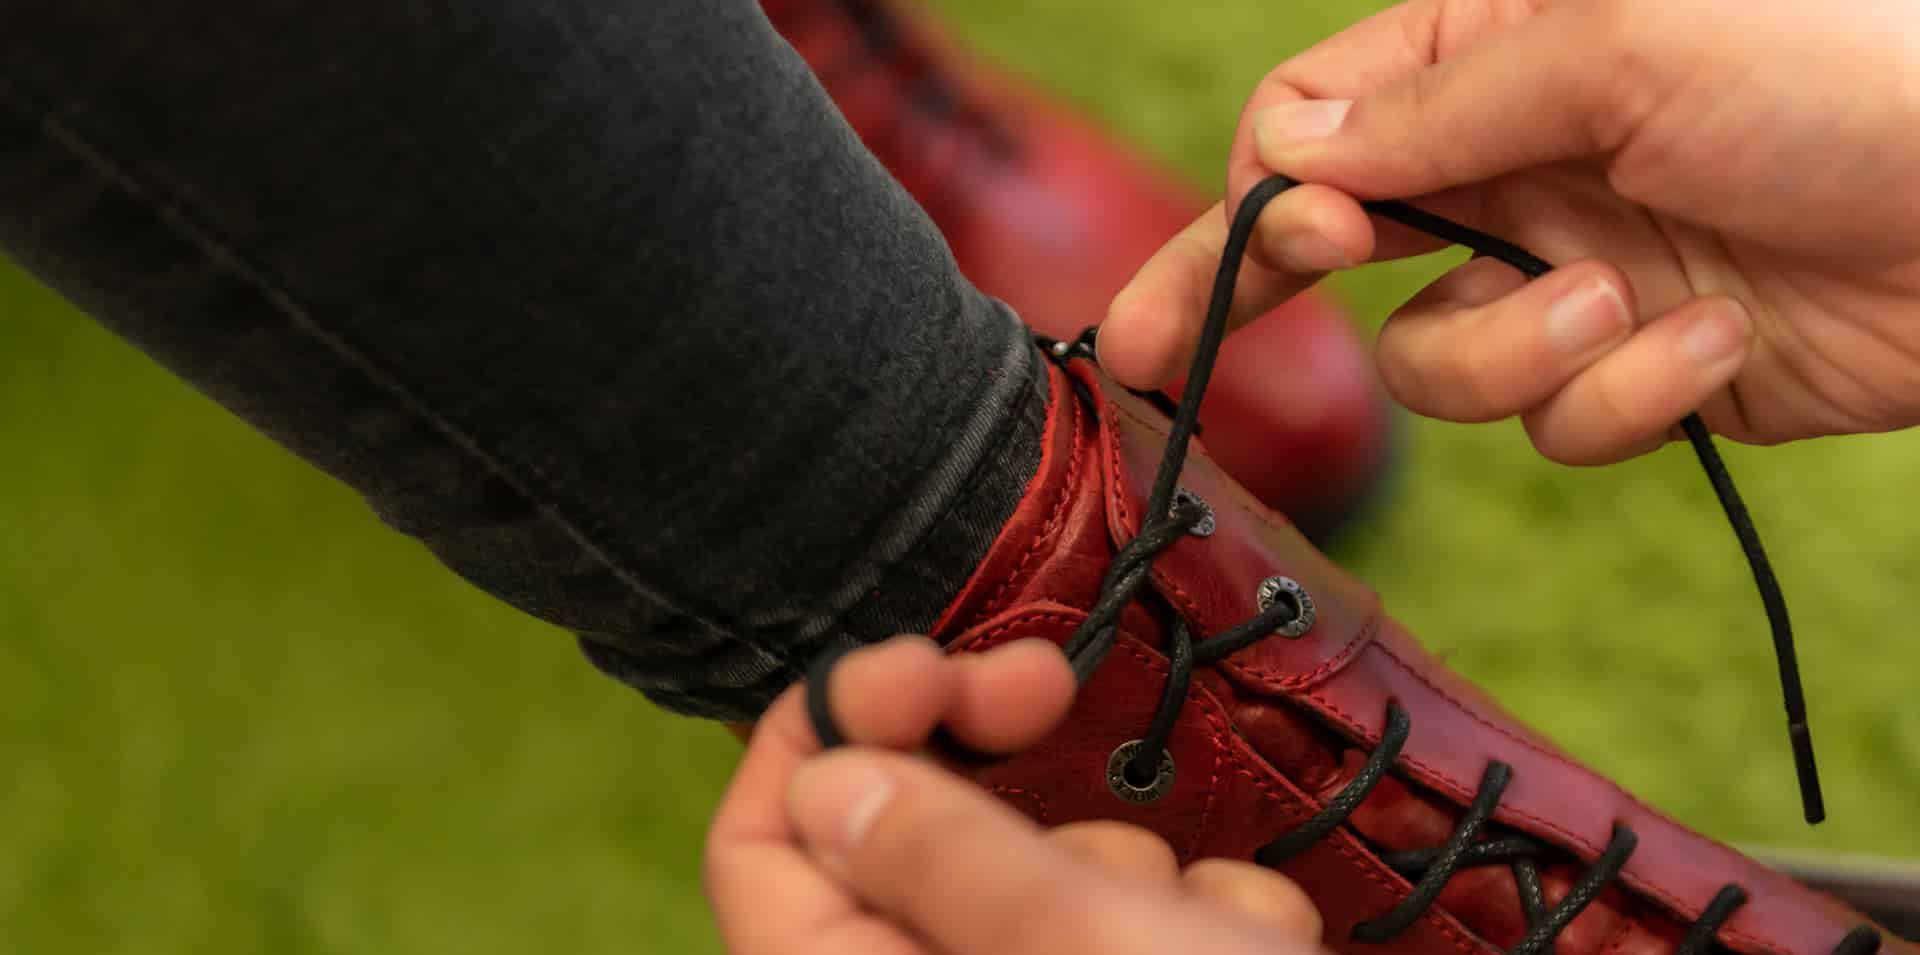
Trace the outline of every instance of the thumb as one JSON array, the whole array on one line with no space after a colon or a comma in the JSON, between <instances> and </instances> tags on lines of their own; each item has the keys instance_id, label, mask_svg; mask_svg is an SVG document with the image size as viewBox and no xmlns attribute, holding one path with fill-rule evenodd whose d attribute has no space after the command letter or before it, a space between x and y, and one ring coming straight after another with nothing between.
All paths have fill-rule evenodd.
<instances>
[{"instance_id":1,"label":"thumb","mask_svg":"<svg viewBox=\"0 0 1920 955\"><path fill-rule=\"evenodd\" d=\"M1559 3L1455 56L1409 73L1372 93L1353 100L1314 100L1276 105L1254 119L1253 136L1261 165L1303 181L1327 184L1362 199L1411 197L1478 182L1526 167L1610 152L1625 138L1624 93L1643 76L1619 67L1633 58L1616 55L1628 43L1624 16L1609 11L1620 4Z\"/></svg>"},{"instance_id":2,"label":"thumb","mask_svg":"<svg viewBox=\"0 0 1920 955\"><path fill-rule=\"evenodd\" d=\"M1044 837L1040 828L988 794L926 762L890 752L851 747L819 756L795 774L788 795L789 812L807 850L873 913L890 920L937 951L957 955L1143 955L1173 951L1200 951L1226 955L1313 955L1312 941L1171 886L1122 877Z\"/></svg>"}]
</instances>

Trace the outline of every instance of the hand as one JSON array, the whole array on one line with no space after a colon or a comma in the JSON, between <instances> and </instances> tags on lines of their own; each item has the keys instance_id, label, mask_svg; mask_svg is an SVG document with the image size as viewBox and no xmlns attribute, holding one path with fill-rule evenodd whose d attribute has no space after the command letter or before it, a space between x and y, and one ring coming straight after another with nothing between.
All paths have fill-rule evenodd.
<instances>
[{"instance_id":1,"label":"hand","mask_svg":"<svg viewBox=\"0 0 1920 955\"><path fill-rule=\"evenodd\" d=\"M1088 823L1045 832L991 796L925 760L909 756L942 724L970 748L1006 752L1032 744L1065 716L1073 691L1072 674L1056 646L1037 641L1012 644L984 654L945 657L929 640L903 638L847 655L835 669L829 694L836 719L854 745L821 755L798 688L783 694L760 723L709 833L706 867L708 894L733 955L1159 955L1172 951L1203 951L1218 955L1308 955L1317 951L1320 918L1300 890L1281 876L1247 863L1210 860L1180 870L1168 845L1141 829L1114 823Z\"/></svg>"},{"instance_id":2,"label":"hand","mask_svg":"<svg viewBox=\"0 0 1920 955\"><path fill-rule=\"evenodd\" d=\"M1228 165L1230 201L1276 170L1309 184L1284 193L1264 212L1234 316L1250 320L1327 270L1433 250L1435 242L1365 215L1355 199L1419 197L1417 205L1517 243L1563 267L1530 285L1508 267L1484 259L1464 264L1427 288L1391 318L1379 337L1377 361L1390 392L1415 412L1467 423L1519 416L1540 452L1566 464L1610 463L1658 447L1685 413L1698 409L1711 428L1741 442L1768 443L1827 434L1891 430L1920 423L1920 137L1920 52L1910 3L1870 0L1833 7L1785 0L1411 0L1362 22L1278 67L1261 82L1243 113ZM1103 363L1122 383L1144 389L1176 376L1190 359L1227 221L1218 209L1164 249L1116 300L1100 342Z\"/></svg>"}]
</instances>

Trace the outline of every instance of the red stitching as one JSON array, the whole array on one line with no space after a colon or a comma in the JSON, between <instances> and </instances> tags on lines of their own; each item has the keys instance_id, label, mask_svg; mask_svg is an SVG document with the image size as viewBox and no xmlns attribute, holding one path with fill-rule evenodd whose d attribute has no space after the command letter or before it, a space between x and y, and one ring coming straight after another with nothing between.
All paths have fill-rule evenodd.
<instances>
[{"instance_id":1,"label":"red stitching","mask_svg":"<svg viewBox=\"0 0 1920 955\"><path fill-rule=\"evenodd\" d=\"M1559 762L1567 760L1490 723L1461 704L1415 671L1383 645L1378 648L1404 671L1426 686L1470 719L1538 754ZM1448 796L1457 804L1468 802L1472 796L1452 777L1428 762L1403 752L1400 759L1424 777L1424 783ZM1551 820L1520 808L1503 805L1499 813L1525 820L1558 837L1562 842L1597 856L1603 850ZM1671 892L1644 879L1622 872L1621 879L1642 894L1664 905L1668 911L1687 919L1696 919L1699 913ZM1372 740L1371 734L1352 716L1319 691L1308 694L1356 737ZM1594 777L1595 781L1650 815L1684 830L1678 823L1645 805L1613 784L1574 763L1574 768ZM1720 932L1727 938L1737 939L1777 955L1789 955L1788 951L1770 939L1724 928Z\"/></svg>"},{"instance_id":2,"label":"red stitching","mask_svg":"<svg viewBox=\"0 0 1920 955\"><path fill-rule=\"evenodd\" d=\"M1202 715L1213 728L1212 741L1216 751L1216 755L1200 817L1193 831L1193 841L1196 848L1199 843L1200 836L1205 830L1218 796L1221 776L1220 766L1222 761L1217 754L1229 748L1227 737L1230 730L1221 714L1217 714L1206 703L1206 698L1202 697ZM1189 690L1190 698L1194 689L1198 687Z\"/></svg>"},{"instance_id":3,"label":"red stitching","mask_svg":"<svg viewBox=\"0 0 1920 955\"><path fill-rule=\"evenodd\" d=\"M1401 669L1471 720L1526 749L1552 761L1564 763L1608 789L1627 803L1652 817L1684 831L1686 827L1638 799L1615 784L1565 756L1546 749L1487 720L1410 666L1386 646L1381 644L1380 649ZM1667 889L1623 871L1620 878L1642 893L1662 903L1670 911L1686 919L1697 919L1704 909L1696 910ZM1596 854L1604 849L1570 832L1551 820L1519 808L1502 806L1503 811L1511 812L1514 816L1531 821L1568 842ZM1727 937L1740 939L1771 952L1785 953L1784 949L1770 940L1730 929L1721 929ZM1446 778L1444 774L1427 764L1409 757L1402 758L1433 777ZM1456 798L1464 800L1470 798L1462 791Z\"/></svg>"},{"instance_id":4,"label":"red stitching","mask_svg":"<svg viewBox=\"0 0 1920 955\"><path fill-rule=\"evenodd\" d=\"M1110 455L1113 476L1109 483L1118 515L1129 536L1138 536L1138 527L1129 527L1130 519L1123 488L1125 471L1119 448L1125 439L1110 415L1105 425L1111 436ZM1153 578L1181 607L1189 617L1201 617L1197 602L1185 589L1159 572L1157 568L1150 572ZM1162 433L1150 423L1109 400L1107 407L1113 411L1125 416L1155 433Z\"/></svg>"},{"instance_id":5,"label":"red stitching","mask_svg":"<svg viewBox=\"0 0 1920 955\"><path fill-rule=\"evenodd\" d=\"M949 644L949 653L969 652L976 646L986 642L1021 625L1049 621L1061 623L1068 623L1083 615L1056 611L1030 611L1023 611L989 630L972 636L964 635Z\"/></svg>"},{"instance_id":6,"label":"red stitching","mask_svg":"<svg viewBox=\"0 0 1920 955\"><path fill-rule=\"evenodd\" d=\"M1380 644L1379 649L1403 671L1475 722L1525 748L1550 759L1563 760L1563 756L1542 747L1536 742L1514 734L1506 728L1488 720L1455 698L1442 687L1430 680L1422 673L1410 666L1386 644Z\"/></svg>"},{"instance_id":7,"label":"red stitching","mask_svg":"<svg viewBox=\"0 0 1920 955\"><path fill-rule=\"evenodd\" d=\"M1288 677L1250 665L1222 662L1226 665L1263 679L1278 678L1283 689L1302 689L1341 666L1378 632L1381 613L1377 607L1357 636L1338 655L1305 676ZM1384 644L1376 644L1396 665L1473 721L1524 748L1555 761L1567 762L1566 758L1479 716L1409 665ZM1123 525L1130 521L1122 487L1120 443L1124 440L1115 422L1109 420L1103 425L1111 437L1109 455L1114 472L1110 490ZM1547 819L1521 809L1502 807L1502 811L1532 822L1587 852L1598 854L1602 849ZM1685 918L1699 915L1670 892L1624 872L1623 880ZM1403 755L1402 760L1428 776L1430 781L1460 804L1470 798L1450 777L1415 757ZM1284 528L1263 505L1249 506L1249 494L1229 480L1221 482L1234 493L1236 504L1249 515L1277 529ZM1630 804L1653 817L1684 830L1685 826L1575 763L1575 768L1587 773ZM1355 736L1369 738L1361 724L1318 691L1308 695L1333 713ZM1199 616L1197 605L1190 594L1155 571L1154 578L1176 598L1190 615ZM1790 954L1771 940L1724 928L1721 934L1780 955ZM1166 434L1147 420L1109 399L1104 406L1159 434ZM1441 922L1434 923L1466 950L1478 949ZM1273 791L1255 779L1271 796Z\"/></svg>"},{"instance_id":8,"label":"red stitching","mask_svg":"<svg viewBox=\"0 0 1920 955\"><path fill-rule=\"evenodd\" d=\"M1253 664L1222 661L1227 665L1263 683L1277 684L1277 689L1296 689L1309 685L1345 665L1379 631L1381 611L1376 600L1373 609L1352 638L1324 663L1307 673L1290 675L1283 670L1263 668ZM1127 509L1122 487L1122 458L1118 449L1125 439L1110 415L1105 425L1111 436L1110 457L1114 473L1110 489L1123 524L1127 523ZM1188 617L1197 618L1202 616L1198 602L1187 590L1155 568L1151 573L1154 580ZM1236 500L1244 512L1277 531L1286 531L1290 527L1275 522L1269 515L1248 507L1243 501ZM1163 433L1150 422L1109 400L1106 406L1155 433ZM1234 481L1222 481L1228 488L1238 488ZM1137 534L1137 528L1128 528L1128 534Z\"/></svg>"},{"instance_id":9,"label":"red stitching","mask_svg":"<svg viewBox=\"0 0 1920 955\"><path fill-rule=\"evenodd\" d=\"M1449 796L1456 804L1470 801L1471 793L1451 775L1409 753L1402 752L1399 760L1426 775L1426 784ZM1308 697L1321 705L1331 718L1343 725L1356 737L1378 743L1373 734L1356 718L1326 695L1324 689L1309 692ZM1550 820L1538 817L1522 809L1502 805L1500 812L1535 822L1577 847L1596 854L1601 850L1584 838L1566 831ZM1465 715L1510 740L1514 737L1499 728L1486 723L1475 714L1462 710ZM1407 666L1383 646L1378 647L1405 671ZM1460 709L1460 704L1441 694L1455 709ZM1409 675L1420 678L1409 670ZM1438 689L1427 683L1438 694ZM1540 752L1536 747L1528 746L1535 751Z\"/></svg>"},{"instance_id":10,"label":"red stitching","mask_svg":"<svg viewBox=\"0 0 1920 955\"><path fill-rule=\"evenodd\" d=\"M1471 794L1450 775L1431 764L1403 751L1398 759L1426 777L1424 783L1447 796L1457 805L1471 800ZM1563 841L1597 855L1600 850L1587 840L1565 830L1550 820L1539 817L1522 809L1503 805L1498 812L1533 822L1560 837ZM1373 736L1360 722L1321 692L1312 692L1309 697L1323 706L1335 720L1343 725L1356 737L1377 743Z\"/></svg>"},{"instance_id":11,"label":"red stitching","mask_svg":"<svg viewBox=\"0 0 1920 955\"><path fill-rule=\"evenodd\" d=\"M1072 437L1069 449L1069 462L1063 485L1059 490L1048 517L1037 534L1031 540L1012 571L1000 582L981 610L980 616L989 616L1003 609L1001 602L1003 596L1021 577L1044 543L1055 533L1064 517L1068 505L1073 499L1081 465L1080 460L1084 439L1077 412L1069 403L1063 407L1063 416L1071 416Z\"/></svg>"},{"instance_id":12,"label":"red stitching","mask_svg":"<svg viewBox=\"0 0 1920 955\"><path fill-rule=\"evenodd\" d=\"M1131 521L1123 489L1125 471L1120 453L1121 436L1114 419L1114 414L1125 414L1137 421L1141 420L1130 414L1109 399L1104 405L1109 413L1103 422L1103 428L1109 436L1109 454L1111 473L1109 487L1121 525L1130 536L1137 536L1137 528L1129 526Z\"/></svg>"},{"instance_id":13,"label":"red stitching","mask_svg":"<svg viewBox=\"0 0 1920 955\"><path fill-rule=\"evenodd\" d=\"M1232 742L1231 721L1226 718L1224 707L1203 687L1196 685L1190 689L1190 699L1197 698L1201 719L1213 729L1208 735L1214 746L1214 764L1200 823L1195 826L1192 837L1196 846L1219 795L1222 765L1249 781L1269 797L1289 805L1301 805L1301 800L1276 787L1255 768L1249 765ZM1334 847L1370 881L1396 896L1403 896L1408 889L1406 883L1360 849L1351 834L1344 827L1335 833ZM1478 955L1482 951L1469 933L1454 926L1453 916L1431 909L1420 917L1453 943L1460 952ZM1163 657L1123 630L1114 645L1136 659L1155 675L1164 675L1169 671ZM1193 848L1178 851L1183 863L1196 854ZM1191 720L1183 720L1175 726L1191 725Z\"/></svg>"},{"instance_id":14,"label":"red stitching","mask_svg":"<svg viewBox=\"0 0 1920 955\"><path fill-rule=\"evenodd\" d=\"M1556 762L1567 762L1566 758L1522 737L1517 736L1505 728L1488 720L1462 703L1408 664L1384 644L1379 647L1380 651L1405 673L1423 685L1457 711L1482 727L1535 754ZM1551 820L1533 814L1521 808L1502 806L1505 810L1520 818L1531 820L1582 849L1598 854L1604 848L1568 831ZM1412 757L1402 757L1408 762L1437 777L1448 778L1446 774ZM1616 786L1600 778L1599 783L1625 799L1629 803L1646 808ZM1470 798L1462 788L1458 798Z\"/></svg>"},{"instance_id":15,"label":"red stitching","mask_svg":"<svg viewBox=\"0 0 1920 955\"><path fill-rule=\"evenodd\" d=\"M1379 613L1375 612L1365 620L1354 638L1333 657L1315 669L1306 673L1289 676L1282 671L1268 669L1228 659L1223 664L1259 678L1263 681L1273 681L1278 689L1287 690L1299 689L1311 685L1344 665L1377 635L1381 622Z\"/></svg>"},{"instance_id":16,"label":"red stitching","mask_svg":"<svg viewBox=\"0 0 1920 955\"><path fill-rule=\"evenodd\" d=\"M1371 882L1396 896L1404 896L1410 889L1410 885L1386 868L1360 846L1347 826L1343 825L1326 841L1351 863ZM1260 771L1248 766L1238 750L1229 747L1226 756L1238 773L1269 797L1285 804L1304 807L1312 805L1309 798L1302 799L1273 785ZM1439 908L1430 908L1420 916L1464 952L1481 952L1477 940L1462 928L1456 927L1454 918Z\"/></svg>"},{"instance_id":17,"label":"red stitching","mask_svg":"<svg viewBox=\"0 0 1920 955\"><path fill-rule=\"evenodd\" d=\"M1235 480L1222 480L1221 483L1235 499L1235 503L1250 516L1279 530L1294 530L1290 521L1261 502ZM1114 406L1128 417L1149 430L1164 437L1169 433L1157 426L1155 422L1141 417L1130 410ZM1215 462L1208 461L1215 471L1223 473Z\"/></svg>"},{"instance_id":18,"label":"red stitching","mask_svg":"<svg viewBox=\"0 0 1920 955\"><path fill-rule=\"evenodd\" d=\"M1027 797L1033 800L1038 806L1038 816L1036 820L1040 825L1044 826L1048 824L1049 813L1047 800L1035 792L1010 785L997 785L990 787L989 792L994 795L1003 797L1007 795L1014 795Z\"/></svg>"}]
</instances>

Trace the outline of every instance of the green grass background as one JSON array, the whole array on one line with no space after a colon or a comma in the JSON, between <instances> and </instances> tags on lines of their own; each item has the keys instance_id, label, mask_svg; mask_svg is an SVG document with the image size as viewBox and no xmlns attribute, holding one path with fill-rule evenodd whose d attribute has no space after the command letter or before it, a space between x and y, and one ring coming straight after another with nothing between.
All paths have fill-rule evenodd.
<instances>
[{"instance_id":1,"label":"green grass background","mask_svg":"<svg viewBox=\"0 0 1920 955\"><path fill-rule=\"evenodd\" d=\"M563 636L501 607L443 573L417 546L379 527L354 497L258 437L11 269L0 264L0 951L15 953L717 952L696 882L702 829L738 748L716 728L660 714L581 663ZM1683 448L1608 470L1569 471L1537 460L1516 427L1416 424L1401 491L1347 558L1438 651L1573 750L1678 816L1724 839L1920 856L1920 721L1913 627L1920 434L1729 451L1793 599L1833 820L1816 831L1800 826L1765 633L1750 581L1701 477ZM994 55L1025 68L1201 182L1213 183L1242 95L1270 65L1366 12L1368 3L1138 0L947 0L964 33ZM1431 261L1344 276L1338 289L1370 324L1436 272Z\"/></svg>"}]
</instances>

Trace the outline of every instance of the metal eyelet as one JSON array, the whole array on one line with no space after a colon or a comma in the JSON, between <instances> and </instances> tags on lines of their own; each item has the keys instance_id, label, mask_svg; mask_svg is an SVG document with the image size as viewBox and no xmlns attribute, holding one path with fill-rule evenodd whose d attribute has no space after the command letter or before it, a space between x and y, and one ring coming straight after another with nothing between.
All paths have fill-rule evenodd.
<instances>
[{"instance_id":1,"label":"metal eyelet","mask_svg":"<svg viewBox=\"0 0 1920 955\"><path fill-rule=\"evenodd\" d=\"M1191 504L1199 508L1202 513L1202 518L1187 530L1190 535L1204 538L1212 535L1217 530L1217 522L1213 509L1200 495L1188 488L1181 486L1176 488L1173 497L1173 509L1177 509L1183 504Z\"/></svg>"},{"instance_id":2,"label":"metal eyelet","mask_svg":"<svg viewBox=\"0 0 1920 955\"><path fill-rule=\"evenodd\" d=\"M1310 630L1314 624L1316 616L1314 602L1305 588L1293 579L1277 575L1262 580L1257 592L1257 602L1262 611L1270 609L1277 600L1290 603L1297 614L1293 620L1275 630L1273 634L1288 639L1298 638Z\"/></svg>"},{"instance_id":3,"label":"metal eyelet","mask_svg":"<svg viewBox=\"0 0 1920 955\"><path fill-rule=\"evenodd\" d=\"M1157 801L1167 795L1172 789L1175 776L1175 764L1170 754L1162 749L1154 779L1144 785L1137 785L1129 778L1128 767L1143 746L1144 740L1136 739L1122 744L1113 751L1106 768L1106 781L1114 795L1130 803L1141 804Z\"/></svg>"}]
</instances>

